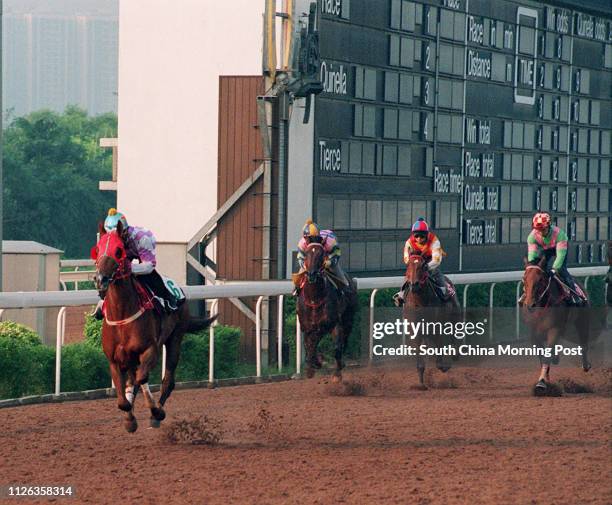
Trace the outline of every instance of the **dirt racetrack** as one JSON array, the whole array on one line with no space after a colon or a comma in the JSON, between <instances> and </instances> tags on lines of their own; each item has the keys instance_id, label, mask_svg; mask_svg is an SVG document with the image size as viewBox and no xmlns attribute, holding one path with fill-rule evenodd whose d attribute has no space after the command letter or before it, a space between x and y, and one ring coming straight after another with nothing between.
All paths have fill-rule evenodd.
<instances>
[{"instance_id":1,"label":"dirt racetrack","mask_svg":"<svg viewBox=\"0 0 612 505\"><path fill-rule=\"evenodd\" d=\"M611 369L594 368L588 375L575 367L553 367L553 380L565 379L566 387L574 381L591 388L593 393L541 398L532 396L530 387L537 377L537 364L530 361L530 367L505 369L456 367L447 374L428 372L428 391L413 390L417 375L413 368L347 371L344 386L330 385L328 377L263 385L175 392L167 406L166 430L151 430L141 396L137 399L138 432L129 436L121 425L122 416L112 399L0 409L2 470L0 485L74 485L77 499L57 498L54 503L177 504L444 504L572 504L612 504L612 412ZM168 426L180 419L191 421L202 414L208 417L205 428L185 438L222 437L217 446L167 441ZM33 503L25 499L9 499L6 503Z\"/></svg>"}]
</instances>

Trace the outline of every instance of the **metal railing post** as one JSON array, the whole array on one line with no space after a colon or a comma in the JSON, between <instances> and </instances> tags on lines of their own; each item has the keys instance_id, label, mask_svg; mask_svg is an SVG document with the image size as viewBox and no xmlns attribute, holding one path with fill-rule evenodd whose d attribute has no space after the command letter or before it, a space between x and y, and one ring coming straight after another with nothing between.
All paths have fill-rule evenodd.
<instances>
[{"instance_id":1,"label":"metal railing post","mask_svg":"<svg viewBox=\"0 0 612 505\"><path fill-rule=\"evenodd\" d=\"M284 314L284 295L278 295L278 310L277 333L277 355L278 369L279 373L282 372L282 342L283 338Z\"/></svg>"},{"instance_id":2,"label":"metal railing post","mask_svg":"<svg viewBox=\"0 0 612 505\"><path fill-rule=\"evenodd\" d=\"M56 340L56 356L55 379L55 395L59 395L61 390L61 351L64 338L65 315L66 311L66 307L61 307L57 317Z\"/></svg>"},{"instance_id":3,"label":"metal railing post","mask_svg":"<svg viewBox=\"0 0 612 505\"><path fill-rule=\"evenodd\" d=\"M493 338L493 309L494 293L494 289L497 283L493 282L490 287L489 294L489 341L492 342Z\"/></svg>"},{"instance_id":4,"label":"metal railing post","mask_svg":"<svg viewBox=\"0 0 612 505\"><path fill-rule=\"evenodd\" d=\"M520 309L519 305L520 293L520 288L523 283L522 281L518 281L516 289L515 315L515 335L517 341L520 337Z\"/></svg>"},{"instance_id":5,"label":"metal railing post","mask_svg":"<svg viewBox=\"0 0 612 505\"><path fill-rule=\"evenodd\" d=\"M264 296L259 296L256 305L256 375L257 379L261 379L261 306Z\"/></svg>"},{"instance_id":6,"label":"metal railing post","mask_svg":"<svg viewBox=\"0 0 612 505\"><path fill-rule=\"evenodd\" d=\"M588 285L590 277L591 276L586 276L585 281L584 288L587 295L588 295Z\"/></svg>"},{"instance_id":7,"label":"metal railing post","mask_svg":"<svg viewBox=\"0 0 612 505\"><path fill-rule=\"evenodd\" d=\"M467 309L467 293L470 286L470 284L466 284L464 285L463 294L463 304L462 302L463 310L463 320L465 321Z\"/></svg>"},{"instance_id":8,"label":"metal railing post","mask_svg":"<svg viewBox=\"0 0 612 505\"><path fill-rule=\"evenodd\" d=\"M299 377L301 376L302 346L301 327L298 315L296 313L296 376Z\"/></svg>"},{"instance_id":9,"label":"metal railing post","mask_svg":"<svg viewBox=\"0 0 612 505\"><path fill-rule=\"evenodd\" d=\"M209 387L214 387L214 355L215 351L214 336L214 327L219 323L215 320L209 328L209 378L208 376ZM211 317L217 313L218 309L218 299L214 299L211 304L210 315Z\"/></svg>"},{"instance_id":10,"label":"metal railing post","mask_svg":"<svg viewBox=\"0 0 612 505\"><path fill-rule=\"evenodd\" d=\"M378 289L373 289L370 297L369 312L369 330L370 328L369 335L369 365L372 366L373 356L373 335L374 315L375 299Z\"/></svg>"}]
</instances>

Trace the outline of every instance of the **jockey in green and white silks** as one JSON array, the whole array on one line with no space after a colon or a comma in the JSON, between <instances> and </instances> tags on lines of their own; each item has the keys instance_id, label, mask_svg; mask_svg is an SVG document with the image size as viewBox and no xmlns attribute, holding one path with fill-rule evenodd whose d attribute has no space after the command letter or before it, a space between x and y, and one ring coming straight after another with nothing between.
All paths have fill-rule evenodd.
<instances>
[{"instance_id":1,"label":"jockey in green and white silks","mask_svg":"<svg viewBox=\"0 0 612 505\"><path fill-rule=\"evenodd\" d=\"M580 303L586 299L586 296L575 282L567 268L568 237L565 231L558 227L551 224L551 216L547 213L536 213L531 224L533 228L527 239L528 253L528 261L532 262L544 256L548 259L548 264L554 258L550 271L552 275L558 275L562 282L568 286L573 292L574 303Z\"/></svg>"}]
</instances>

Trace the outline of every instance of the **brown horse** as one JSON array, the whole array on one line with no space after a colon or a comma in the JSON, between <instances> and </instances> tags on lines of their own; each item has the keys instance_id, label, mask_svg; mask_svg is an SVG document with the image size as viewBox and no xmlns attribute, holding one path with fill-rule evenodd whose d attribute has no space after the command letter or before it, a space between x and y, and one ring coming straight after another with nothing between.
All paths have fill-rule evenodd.
<instances>
[{"instance_id":1,"label":"brown horse","mask_svg":"<svg viewBox=\"0 0 612 505\"><path fill-rule=\"evenodd\" d=\"M333 379L335 381L341 380L341 371L344 367L343 356L347 341L352 329L354 314L357 308L357 297L355 285L343 288L343 295L339 293L337 288L332 285L332 281L324 266L326 256L323 246L317 243L312 243L306 249L304 265L305 269L297 302L297 312L302 330L304 334L304 343L306 351L307 377L312 378L316 370L322 367L321 361L317 354L317 347L320 340L323 336L331 332L335 341L335 350L336 368Z\"/></svg>"},{"instance_id":2,"label":"brown horse","mask_svg":"<svg viewBox=\"0 0 612 505\"><path fill-rule=\"evenodd\" d=\"M590 336L591 317L590 304L582 307L566 307L565 300L567 294L566 289L556 276L551 276L547 269L547 259L544 255L541 259L530 262L525 258L525 270L523 278L524 290L524 296L521 303L523 318L526 324L530 327L532 343L540 347L544 344L546 355L540 357L541 369L539 378L534 390L536 394L546 394L550 381L550 365L559 363L559 356L553 352L560 337L564 336L570 340L577 340L582 348L582 367L585 372L592 368L587 355ZM571 326L576 328L578 339L568 333ZM586 292L581 285L582 292Z\"/></svg>"},{"instance_id":3,"label":"brown horse","mask_svg":"<svg viewBox=\"0 0 612 505\"><path fill-rule=\"evenodd\" d=\"M95 284L100 294L105 300L105 316L102 328L102 348L109 362L112 379L116 389L119 409L125 412L124 428L131 433L137 430L137 421L133 414L134 402L138 389L142 390L145 402L151 413L150 425L158 428L165 415L163 407L174 387L175 370L179 360L181 341L185 332L203 329L209 326L215 318L191 321L187 304L182 304L176 312L162 316L153 309L145 310L141 301L135 278L131 272L131 260L127 257L125 245L122 240L122 226L120 222L116 231L107 233L100 227L101 237L91 256L96 260ZM149 373L156 365L162 345L166 346L166 363L159 404L155 400L149 388Z\"/></svg>"},{"instance_id":4,"label":"brown horse","mask_svg":"<svg viewBox=\"0 0 612 505\"><path fill-rule=\"evenodd\" d=\"M410 255L407 265L404 284L402 288L404 292L404 301L403 316L405 320L417 322L423 320L427 323L445 323L459 321L460 307L454 291L454 286L446 276L447 288L451 289L452 293L446 301L440 299L430 278L426 260L421 254L414 254ZM413 343L417 351L417 358L416 362L420 385L421 389L426 389L424 382L425 360L420 351L421 345L426 342L433 347L444 349L456 343L452 334L443 334L425 335L420 331L414 338ZM437 355L436 360L437 368L445 373L452 367L447 355ZM450 356L456 359L456 354Z\"/></svg>"}]
</instances>

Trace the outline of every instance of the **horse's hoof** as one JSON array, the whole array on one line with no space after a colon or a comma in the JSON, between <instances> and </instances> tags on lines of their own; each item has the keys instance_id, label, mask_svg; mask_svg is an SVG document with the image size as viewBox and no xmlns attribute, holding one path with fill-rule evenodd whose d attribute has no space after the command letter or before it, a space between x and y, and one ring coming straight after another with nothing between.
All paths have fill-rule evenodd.
<instances>
[{"instance_id":1,"label":"horse's hoof","mask_svg":"<svg viewBox=\"0 0 612 505\"><path fill-rule=\"evenodd\" d=\"M436 366L440 371L444 373L448 372L451 368L451 365L449 364L440 364Z\"/></svg>"},{"instance_id":2,"label":"horse's hoof","mask_svg":"<svg viewBox=\"0 0 612 505\"><path fill-rule=\"evenodd\" d=\"M428 387L424 384L416 384L418 385L411 386L410 390L411 389L421 391L427 391L428 389Z\"/></svg>"},{"instance_id":3,"label":"horse's hoof","mask_svg":"<svg viewBox=\"0 0 612 505\"><path fill-rule=\"evenodd\" d=\"M538 381L534 388L534 392L535 396L541 396L546 395L548 387L548 386L544 380L543 379Z\"/></svg>"},{"instance_id":4,"label":"horse's hoof","mask_svg":"<svg viewBox=\"0 0 612 505\"><path fill-rule=\"evenodd\" d=\"M157 419L153 417L151 417L150 420L150 427L153 428L159 428L161 424L160 420Z\"/></svg>"},{"instance_id":5,"label":"horse's hoof","mask_svg":"<svg viewBox=\"0 0 612 505\"><path fill-rule=\"evenodd\" d=\"M309 367L306 371L306 377L309 378L309 379L314 377L315 373L314 369L310 368Z\"/></svg>"},{"instance_id":6,"label":"horse's hoof","mask_svg":"<svg viewBox=\"0 0 612 505\"><path fill-rule=\"evenodd\" d=\"M334 373L334 374L332 377L332 382L335 383L341 383L342 381L342 375L338 373L339 374Z\"/></svg>"},{"instance_id":7,"label":"horse's hoof","mask_svg":"<svg viewBox=\"0 0 612 505\"><path fill-rule=\"evenodd\" d=\"M592 365L590 361L587 361L583 363L582 367L584 372L588 372L591 369Z\"/></svg>"},{"instance_id":8,"label":"horse's hoof","mask_svg":"<svg viewBox=\"0 0 612 505\"><path fill-rule=\"evenodd\" d=\"M153 418L158 421L162 421L164 420L166 416L165 411L161 408L152 408L154 409L151 409L152 420Z\"/></svg>"},{"instance_id":9,"label":"horse's hoof","mask_svg":"<svg viewBox=\"0 0 612 505\"><path fill-rule=\"evenodd\" d=\"M138 425L136 420L135 418L132 420L125 420L124 422L124 426L127 432L130 433L134 433L137 429Z\"/></svg>"}]
</instances>

